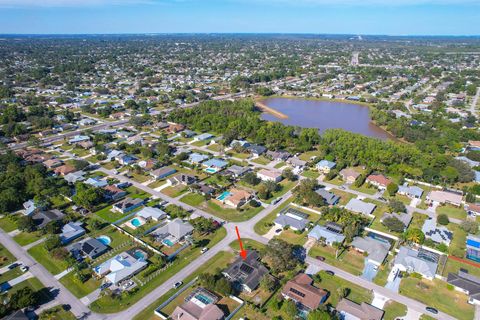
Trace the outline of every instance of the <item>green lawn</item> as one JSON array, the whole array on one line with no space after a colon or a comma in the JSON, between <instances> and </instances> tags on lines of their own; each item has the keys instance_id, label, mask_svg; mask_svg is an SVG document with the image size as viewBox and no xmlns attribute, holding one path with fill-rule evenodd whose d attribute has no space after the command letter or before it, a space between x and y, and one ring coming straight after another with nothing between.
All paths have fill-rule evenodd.
<instances>
[{"instance_id":1,"label":"green lawn","mask_svg":"<svg viewBox=\"0 0 480 320\"><path fill-rule=\"evenodd\" d=\"M205 197L199 194L193 193L189 193L181 198L180 201L195 207L199 205L205 201L206 200Z\"/></svg>"},{"instance_id":2,"label":"green lawn","mask_svg":"<svg viewBox=\"0 0 480 320\"><path fill-rule=\"evenodd\" d=\"M71 292L78 298L81 298L89 294L95 290L101 285L101 281L97 280L92 277L86 282L82 282L75 276L75 272L71 272L66 275L60 279L60 282Z\"/></svg>"},{"instance_id":3,"label":"green lawn","mask_svg":"<svg viewBox=\"0 0 480 320\"><path fill-rule=\"evenodd\" d=\"M286 163L282 161L278 163L274 166L274 168L279 169L285 166L286 164Z\"/></svg>"},{"instance_id":4,"label":"green lawn","mask_svg":"<svg viewBox=\"0 0 480 320\"><path fill-rule=\"evenodd\" d=\"M312 157L317 157L317 158L321 156L321 152L317 150L312 150L314 151L310 151L300 154L298 158L304 161L310 161ZM318 161L319 161L319 159L315 159Z\"/></svg>"},{"instance_id":5,"label":"green lawn","mask_svg":"<svg viewBox=\"0 0 480 320\"><path fill-rule=\"evenodd\" d=\"M216 216L225 220L234 222L245 221L250 219L264 209L261 206L256 208L251 207L247 204L239 210L235 209L225 208L216 203L212 200L206 201L206 207L202 208Z\"/></svg>"},{"instance_id":6,"label":"green lawn","mask_svg":"<svg viewBox=\"0 0 480 320\"><path fill-rule=\"evenodd\" d=\"M133 212L130 212L123 214L117 211L113 211L111 205L110 205L94 213L98 216L108 222L112 223L132 213Z\"/></svg>"},{"instance_id":7,"label":"green lawn","mask_svg":"<svg viewBox=\"0 0 480 320\"><path fill-rule=\"evenodd\" d=\"M0 283L6 282L16 278L23 274L19 267L17 267L4 273L0 275Z\"/></svg>"},{"instance_id":8,"label":"green lawn","mask_svg":"<svg viewBox=\"0 0 480 320\"><path fill-rule=\"evenodd\" d=\"M474 316L474 307L467 302L467 296L464 294L454 290L449 290L446 283L437 279L433 281L432 281L410 277L402 279L400 286L400 294L401 294L419 301L429 306L431 306L456 318L462 320L471 320Z\"/></svg>"},{"instance_id":9,"label":"green lawn","mask_svg":"<svg viewBox=\"0 0 480 320\"><path fill-rule=\"evenodd\" d=\"M157 180L153 182L149 184L148 183L148 187L154 189L159 187L163 185L168 181L165 180Z\"/></svg>"},{"instance_id":10,"label":"green lawn","mask_svg":"<svg viewBox=\"0 0 480 320\"><path fill-rule=\"evenodd\" d=\"M365 182L362 186L358 187L352 184L350 187L350 189L361 192L366 194L373 195L377 193L378 191L376 188L366 183Z\"/></svg>"},{"instance_id":11,"label":"green lawn","mask_svg":"<svg viewBox=\"0 0 480 320\"><path fill-rule=\"evenodd\" d=\"M17 216L15 215L5 215L4 217L0 219L0 228L6 232L10 232L15 230L18 229L17 222L16 224Z\"/></svg>"},{"instance_id":12,"label":"green lawn","mask_svg":"<svg viewBox=\"0 0 480 320\"><path fill-rule=\"evenodd\" d=\"M377 274L373 280L374 283L383 287L384 286L386 285L388 276L391 270L390 263L394 256L388 255L385 262L380 266L378 271Z\"/></svg>"},{"instance_id":13,"label":"green lawn","mask_svg":"<svg viewBox=\"0 0 480 320\"><path fill-rule=\"evenodd\" d=\"M270 163L272 161L262 156L259 157L254 159L253 158L252 162L262 165L266 165Z\"/></svg>"},{"instance_id":14,"label":"green lawn","mask_svg":"<svg viewBox=\"0 0 480 320\"><path fill-rule=\"evenodd\" d=\"M365 259L363 255L353 250L344 250L336 260L335 257L335 253L336 249L332 247L328 246L322 246L316 243L311 249L308 254L312 257L321 256L325 257L325 262L333 266L335 266L357 276L362 274L364 266L364 259Z\"/></svg>"},{"instance_id":15,"label":"green lawn","mask_svg":"<svg viewBox=\"0 0 480 320\"><path fill-rule=\"evenodd\" d=\"M458 256L463 256L466 248L466 240L467 234L459 225L452 223L451 223L446 227L453 232L453 238L451 242L448 250L449 254L450 254Z\"/></svg>"},{"instance_id":16,"label":"green lawn","mask_svg":"<svg viewBox=\"0 0 480 320\"><path fill-rule=\"evenodd\" d=\"M428 219L428 215L416 212L413 212L412 219L411 223L410 224L409 229L413 228L422 229L422 227L425 221L426 220Z\"/></svg>"},{"instance_id":17,"label":"green lawn","mask_svg":"<svg viewBox=\"0 0 480 320\"><path fill-rule=\"evenodd\" d=\"M383 310L385 311L384 318L382 319L387 320L394 320L398 317L402 317L406 315L407 313L407 307L404 305L395 301L389 300L384 306Z\"/></svg>"},{"instance_id":18,"label":"green lawn","mask_svg":"<svg viewBox=\"0 0 480 320\"><path fill-rule=\"evenodd\" d=\"M128 193L128 197L134 198L145 199L151 197L151 194L148 193L133 186L131 186L126 189L126 190L129 194Z\"/></svg>"},{"instance_id":19,"label":"green lawn","mask_svg":"<svg viewBox=\"0 0 480 320\"><path fill-rule=\"evenodd\" d=\"M188 190L188 188L182 185L177 185L179 186L170 186L165 188L161 190L161 194L162 193L170 197L175 198L187 192Z\"/></svg>"},{"instance_id":20,"label":"green lawn","mask_svg":"<svg viewBox=\"0 0 480 320\"><path fill-rule=\"evenodd\" d=\"M241 160L246 159L250 157L250 154L248 153L239 153L231 152L227 152L227 156L228 155L234 158L243 159Z\"/></svg>"},{"instance_id":21,"label":"green lawn","mask_svg":"<svg viewBox=\"0 0 480 320\"><path fill-rule=\"evenodd\" d=\"M340 298L337 289L340 287L350 288L350 292L347 297L348 299L360 304L361 302L371 303L373 299L372 293L368 290L364 288L338 277L327 275L324 271L320 271L319 274L321 278L321 282L315 284L316 287L324 289L330 292L330 294L326 302L328 304L329 302L332 306L336 306Z\"/></svg>"},{"instance_id":22,"label":"green lawn","mask_svg":"<svg viewBox=\"0 0 480 320\"><path fill-rule=\"evenodd\" d=\"M59 260L54 258L45 248L43 243L35 246L29 249L28 252L36 261L44 266L51 274L55 275L67 269L67 263L63 260Z\"/></svg>"},{"instance_id":23,"label":"green lawn","mask_svg":"<svg viewBox=\"0 0 480 320\"><path fill-rule=\"evenodd\" d=\"M39 316L38 320L73 320L77 319L74 314L70 311L64 309L60 306L56 306L42 312Z\"/></svg>"},{"instance_id":24,"label":"green lawn","mask_svg":"<svg viewBox=\"0 0 480 320\"><path fill-rule=\"evenodd\" d=\"M285 230L281 232L281 234L275 237L290 243L294 245L298 245L302 246L306 243L307 239L307 232L299 233L294 232L293 230Z\"/></svg>"},{"instance_id":25,"label":"green lawn","mask_svg":"<svg viewBox=\"0 0 480 320\"><path fill-rule=\"evenodd\" d=\"M356 198L356 195L348 192L336 189L333 189L329 191L332 192L340 197L339 204L340 205L346 205L352 198Z\"/></svg>"},{"instance_id":26,"label":"green lawn","mask_svg":"<svg viewBox=\"0 0 480 320\"><path fill-rule=\"evenodd\" d=\"M317 171L311 170L304 170L301 175L307 178L313 179L317 179L320 175L321 174Z\"/></svg>"},{"instance_id":27,"label":"green lawn","mask_svg":"<svg viewBox=\"0 0 480 320\"><path fill-rule=\"evenodd\" d=\"M16 261L16 259L4 246L0 244L0 267L2 267Z\"/></svg>"},{"instance_id":28,"label":"green lawn","mask_svg":"<svg viewBox=\"0 0 480 320\"><path fill-rule=\"evenodd\" d=\"M272 195L270 199L264 201L264 202L269 203L270 203L275 199L282 196L296 186L297 182L298 181L292 181L285 179L279 183L279 190L272 193Z\"/></svg>"},{"instance_id":29,"label":"green lawn","mask_svg":"<svg viewBox=\"0 0 480 320\"><path fill-rule=\"evenodd\" d=\"M208 262L204 264L198 269L190 274L183 282L187 283L194 279L197 275L207 272L214 273L218 269L224 269L235 256L233 253L225 251L221 251L211 258ZM171 289L168 291L153 303L145 308L142 312L136 315L133 319L136 320L148 320L159 319L154 314L154 310L177 291L173 289Z\"/></svg>"},{"instance_id":30,"label":"green lawn","mask_svg":"<svg viewBox=\"0 0 480 320\"><path fill-rule=\"evenodd\" d=\"M135 303L140 299L153 290L172 276L187 266L194 260L199 257L201 253L199 248L190 248L181 252L174 261L172 265L161 273L156 277L148 282L133 295L123 296L120 299L112 297L108 295L102 297L91 304L90 307L94 312L105 313L113 313L118 312L127 308ZM213 246L226 236L226 229L220 228L214 235L210 235L210 241L207 246ZM144 270L137 275L139 278L143 278Z\"/></svg>"},{"instance_id":31,"label":"green lawn","mask_svg":"<svg viewBox=\"0 0 480 320\"><path fill-rule=\"evenodd\" d=\"M271 228L274 220L279 212L288 206L289 206L293 199L294 198L290 198L277 208L270 213L257 223L256 223L254 227L254 231L258 234L263 235L267 233Z\"/></svg>"},{"instance_id":32,"label":"green lawn","mask_svg":"<svg viewBox=\"0 0 480 320\"><path fill-rule=\"evenodd\" d=\"M450 205L443 205L437 207L436 212L438 214L445 214L449 217L463 220L466 219L467 214L465 210L462 208L457 207Z\"/></svg>"},{"instance_id":33,"label":"green lawn","mask_svg":"<svg viewBox=\"0 0 480 320\"><path fill-rule=\"evenodd\" d=\"M44 235L37 231L38 232L22 232L12 238L19 244L19 245L24 246L34 242L41 239Z\"/></svg>"}]
</instances>

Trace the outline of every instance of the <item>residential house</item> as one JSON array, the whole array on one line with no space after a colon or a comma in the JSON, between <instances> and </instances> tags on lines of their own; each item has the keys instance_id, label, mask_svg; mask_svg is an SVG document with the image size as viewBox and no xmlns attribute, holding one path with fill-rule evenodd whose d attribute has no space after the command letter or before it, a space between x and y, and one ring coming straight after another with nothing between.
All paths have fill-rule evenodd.
<instances>
[{"instance_id":1,"label":"residential house","mask_svg":"<svg viewBox=\"0 0 480 320\"><path fill-rule=\"evenodd\" d=\"M397 193L403 195L407 196L413 199L419 199L422 197L424 190L421 188L416 186L400 185Z\"/></svg>"},{"instance_id":2,"label":"residential house","mask_svg":"<svg viewBox=\"0 0 480 320\"><path fill-rule=\"evenodd\" d=\"M257 177L263 181L272 181L277 183L281 181L282 179L282 174L279 172L274 171L272 170L262 169L257 172Z\"/></svg>"},{"instance_id":3,"label":"residential house","mask_svg":"<svg viewBox=\"0 0 480 320\"><path fill-rule=\"evenodd\" d=\"M189 156L188 161L189 163L194 164L199 164L209 159L209 156L207 155L196 153L191 153Z\"/></svg>"},{"instance_id":4,"label":"residential house","mask_svg":"<svg viewBox=\"0 0 480 320\"><path fill-rule=\"evenodd\" d=\"M435 276L438 265L438 261L439 255L432 252L424 249L416 250L403 246L399 250L395 258L394 263L394 270L411 273L418 273L429 280L433 280Z\"/></svg>"},{"instance_id":5,"label":"residential house","mask_svg":"<svg viewBox=\"0 0 480 320\"><path fill-rule=\"evenodd\" d=\"M268 149L263 146L252 144L245 148L255 157L258 157L265 153L267 150Z\"/></svg>"},{"instance_id":6,"label":"residential house","mask_svg":"<svg viewBox=\"0 0 480 320\"><path fill-rule=\"evenodd\" d=\"M194 192L200 194L204 196L212 196L215 192L216 191L215 188L209 186L203 183L198 183L200 184L195 185L189 189L191 190L189 191Z\"/></svg>"},{"instance_id":7,"label":"residential house","mask_svg":"<svg viewBox=\"0 0 480 320\"><path fill-rule=\"evenodd\" d=\"M349 201L345 207L348 210L356 213L360 213L365 215L368 216L372 216L373 211L375 210L376 206L375 204L365 202L356 198L354 198Z\"/></svg>"},{"instance_id":8,"label":"residential house","mask_svg":"<svg viewBox=\"0 0 480 320\"><path fill-rule=\"evenodd\" d=\"M467 204L464 209L466 210L469 216L475 217L480 215L480 205L476 204L470 204L472 203L468 204Z\"/></svg>"},{"instance_id":9,"label":"residential house","mask_svg":"<svg viewBox=\"0 0 480 320\"><path fill-rule=\"evenodd\" d=\"M108 251L109 247L97 239L93 238L88 238L75 243L69 247L69 251L77 260L81 260L85 256L89 257L90 259L94 259L102 255Z\"/></svg>"},{"instance_id":10,"label":"residential house","mask_svg":"<svg viewBox=\"0 0 480 320\"><path fill-rule=\"evenodd\" d=\"M282 150L278 151L268 151L266 152L266 156L274 161L286 161L291 155L289 152Z\"/></svg>"},{"instance_id":11,"label":"residential house","mask_svg":"<svg viewBox=\"0 0 480 320\"><path fill-rule=\"evenodd\" d=\"M193 226L189 223L185 222L178 218L176 218L165 225L158 228L151 233L158 241L163 243L168 246L172 246L177 243L183 240L188 236L192 235L194 230Z\"/></svg>"},{"instance_id":12,"label":"residential house","mask_svg":"<svg viewBox=\"0 0 480 320\"><path fill-rule=\"evenodd\" d=\"M194 141L205 141L213 138L214 136L212 134L208 133L205 133L201 134L197 136L192 140Z\"/></svg>"},{"instance_id":13,"label":"residential house","mask_svg":"<svg viewBox=\"0 0 480 320\"><path fill-rule=\"evenodd\" d=\"M352 301L345 298L342 298L338 303L336 307L337 312L340 314L340 318L346 320L382 320L384 313L384 311L364 302L358 304Z\"/></svg>"},{"instance_id":14,"label":"residential house","mask_svg":"<svg viewBox=\"0 0 480 320\"><path fill-rule=\"evenodd\" d=\"M78 145L78 146L86 150L87 150L93 147L94 145L95 144L91 141L83 141L76 144Z\"/></svg>"},{"instance_id":15,"label":"residential house","mask_svg":"<svg viewBox=\"0 0 480 320\"><path fill-rule=\"evenodd\" d=\"M143 199L136 198L132 198L128 197L128 198L114 204L112 208L115 211L119 212L123 214L130 212L143 205L144 201Z\"/></svg>"},{"instance_id":16,"label":"residential house","mask_svg":"<svg viewBox=\"0 0 480 320\"><path fill-rule=\"evenodd\" d=\"M317 309L322 303L324 303L328 296L328 292L313 286L313 279L308 275L304 273L300 273L292 279L287 282L282 289L281 293L284 298L288 300L293 300L301 311L308 311Z\"/></svg>"},{"instance_id":17,"label":"residential house","mask_svg":"<svg viewBox=\"0 0 480 320\"><path fill-rule=\"evenodd\" d=\"M63 165L63 161L59 159L54 158L43 161L43 164L46 168L51 170L52 169L56 168L62 165Z\"/></svg>"},{"instance_id":18,"label":"residential house","mask_svg":"<svg viewBox=\"0 0 480 320\"><path fill-rule=\"evenodd\" d=\"M54 173L57 175L61 175L64 176L70 173L72 173L78 171L75 167L65 164L67 165L62 165L54 169Z\"/></svg>"},{"instance_id":19,"label":"residential house","mask_svg":"<svg viewBox=\"0 0 480 320\"><path fill-rule=\"evenodd\" d=\"M223 201L224 204L231 207L235 208L239 208L249 201L253 196L252 194L247 191L241 189L237 189L236 188L229 190L229 194Z\"/></svg>"},{"instance_id":20,"label":"residential house","mask_svg":"<svg viewBox=\"0 0 480 320\"><path fill-rule=\"evenodd\" d=\"M26 216L30 216L40 210L43 210L43 206L42 206L37 203L32 199L29 200L23 203L24 211L23 215L24 214Z\"/></svg>"},{"instance_id":21,"label":"residential house","mask_svg":"<svg viewBox=\"0 0 480 320\"><path fill-rule=\"evenodd\" d=\"M286 162L292 166L292 167L298 169L296 170L300 170L302 169L306 166L307 162L298 158L299 157L290 157Z\"/></svg>"},{"instance_id":22,"label":"residential house","mask_svg":"<svg viewBox=\"0 0 480 320\"><path fill-rule=\"evenodd\" d=\"M436 222L433 218L428 218L424 223L422 227L422 231L425 235L425 237L432 240L436 243L442 243L448 246L453 238L453 232L452 232L444 226L437 226Z\"/></svg>"},{"instance_id":23,"label":"residential house","mask_svg":"<svg viewBox=\"0 0 480 320\"><path fill-rule=\"evenodd\" d=\"M70 222L66 224L62 227L62 231L60 235L60 239L63 244L66 244L78 238L86 233L86 230L82 227L83 223L79 221L75 222Z\"/></svg>"},{"instance_id":24,"label":"residential house","mask_svg":"<svg viewBox=\"0 0 480 320\"><path fill-rule=\"evenodd\" d=\"M169 319L180 320L221 320L225 319L225 314L216 304L218 301L218 297L204 288L197 288L192 294L188 295L184 302L175 308Z\"/></svg>"},{"instance_id":25,"label":"residential house","mask_svg":"<svg viewBox=\"0 0 480 320\"><path fill-rule=\"evenodd\" d=\"M251 171L251 169L250 167L246 167L235 165L231 165L226 171L232 175L233 177L238 178L242 176L246 173Z\"/></svg>"},{"instance_id":26,"label":"residential house","mask_svg":"<svg viewBox=\"0 0 480 320\"><path fill-rule=\"evenodd\" d=\"M147 171L149 171L153 169L156 166L157 162L156 160L152 159L147 159L149 160L144 160L140 161L137 163L139 167Z\"/></svg>"},{"instance_id":27,"label":"residential house","mask_svg":"<svg viewBox=\"0 0 480 320\"><path fill-rule=\"evenodd\" d=\"M355 237L350 245L357 251L368 254L366 260L378 266L382 264L387 256L391 246L390 242L378 240L368 236L366 237Z\"/></svg>"},{"instance_id":28,"label":"residential house","mask_svg":"<svg viewBox=\"0 0 480 320\"><path fill-rule=\"evenodd\" d=\"M52 221L56 221L61 220L64 218L64 214L59 210L55 209L52 210L40 211L35 212L32 216L33 221L38 229L43 229L46 225Z\"/></svg>"},{"instance_id":29,"label":"residential house","mask_svg":"<svg viewBox=\"0 0 480 320\"><path fill-rule=\"evenodd\" d=\"M124 197L127 195L127 192L121 189L114 185L108 185L103 188L105 192L104 191L104 196L106 199L115 201Z\"/></svg>"},{"instance_id":30,"label":"residential house","mask_svg":"<svg viewBox=\"0 0 480 320\"><path fill-rule=\"evenodd\" d=\"M248 141L244 140L234 140L230 143L230 147L233 148L238 145L239 146L244 147L242 148L246 148L250 146L250 143Z\"/></svg>"},{"instance_id":31,"label":"residential house","mask_svg":"<svg viewBox=\"0 0 480 320\"><path fill-rule=\"evenodd\" d=\"M456 206L461 206L463 197L462 194L445 191L435 190L431 190L427 195L426 199L428 203L432 203L437 205L440 204L450 204Z\"/></svg>"},{"instance_id":32,"label":"residential house","mask_svg":"<svg viewBox=\"0 0 480 320\"><path fill-rule=\"evenodd\" d=\"M166 178L167 177L170 175L174 174L176 171L176 169L169 167L164 167L157 169L150 172L150 176L157 180Z\"/></svg>"},{"instance_id":33,"label":"residential house","mask_svg":"<svg viewBox=\"0 0 480 320\"><path fill-rule=\"evenodd\" d=\"M447 283L453 286L456 290L464 293L469 296L468 302L471 304L480 305L480 278L470 274L465 270L460 270L457 274L453 273L449 273L447 277Z\"/></svg>"},{"instance_id":34,"label":"residential house","mask_svg":"<svg viewBox=\"0 0 480 320\"><path fill-rule=\"evenodd\" d=\"M305 213L295 209L291 208L287 208L278 214L274 222L277 227L283 228L288 227L293 230L298 231L303 231L309 223L308 217L309 215Z\"/></svg>"},{"instance_id":35,"label":"residential house","mask_svg":"<svg viewBox=\"0 0 480 320\"><path fill-rule=\"evenodd\" d=\"M69 139L68 143L71 144L77 144L81 142L88 141L90 140L90 137L85 135L77 135Z\"/></svg>"},{"instance_id":36,"label":"residential house","mask_svg":"<svg viewBox=\"0 0 480 320\"><path fill-rule=\"evenodd\" d=\"M86 174L84 171L80 170L81 171L77 171L69 173L64 176L64 180L71 184L75 184L75 183L80 181L84 181L85 179L84 175Z\"/></svg>"},{"instance_id":37,"label":"residential house","mask_svg":"<svg viewBox=\"0 0 480 320\"><path fill-rule=\"evenodd\" d=\"M135 275L143 269L147 267L148 263L143 257L145 253L141 254L135 254L135 253L126 251L119 254L108 260L93 268L93 270L97 276L104 277L106 281L111 283L116 284Z\"/></svg>"},{"instance_id":38,"label":"residential house","mask_svg":"<svg viewBox=\"0 0 480 320\"><path fill-rule=\"evenodd\" d=\"M83 183L88 184L94 187L102 188L107 186L108 184L109 183L105 180L101 179L98 177L92 177L94 178L89 178Z\"/></svg>"},{"instance_id":39,"label":"residential house","mask_svg":"<svg viewBox=\"0 0 480 320\"><path fill-rule=\"evenodd\" d=\"M412 219L412 214L406 213L384 213L381 219L379 220L383 223L385 219L391 218L395 218L399 220L404 225L405 229L409 226Z\"/></svg>"},{"instance_id":40,"label":"residential house","mask_svg":"<svg viewBox=\"0 0 480 320\"><path fill-rule=\"evenodd\" d=\"M345 183L352 184L353 184L360 175L361 174L351 168L344 168L346 169L342 169L339 173L343 180L347 182Z\"/></svg>"},{"instance_id":41,"label":"residential house","mask_svg":"<svg viewBox=\"0 0 480 320\"><path fill-rule=\"evenodd\" d=\"M228 162L224 160L215 158L213 158L203 162L203 164L202 165L207 168L208 172L213 171L217 172L218 171L222 170L224 168L228 165Z\"/></svg>"},{"instance_id":42,"label":"residential house","mask_svg":"<svg viewBox=\"0 0 480 320\"><path fill-rule=\"evenodd\" d=\"M340 198L340 197L333 193L328 191L323 188L319 188L321 189L317 189L315 192L320 195L329 206L331 206L335 205L339 202Z\"/></svg>"},{"instance_id":43,"label":"residential house","mask_svg":"<svg viewBox=\"0 0 480 320\"><path fill-rule=\"evenodd\" d=\"M131 165L135 163L138 159L135 157L131 155L122 155L118 157L117 156L116 159L121 165Z\"/></svg>"},{"instance_id":44,"label":"residential house","mask_svg":"<svg viewBox=\"0 0 480 320\"><path fill-rule=\"evenodd\" d=\"M318 242L324 243L331 246L335 243L343 243L346 237L342 234L343 228L339 225L335 223L331 222L327 222L324 226L316 225L308 234L308 239L313 239Z\"/></svg>"},{"instance_id":45,"label":"residential house","mask_svg":"<svg viewBox=\"0 0 480 320\"><path fill-rule=\"evenodd\" d=\"M168 179L168 181L172 186L182 184L180 185L185 185L187 186L197 182L197 177L188 174L180 173Z\"/></svg>"},{"instance_id":46,"label":"residential house","mask_svg":"<svg viewBox=\"0 0 480 320\"><path fill-rule=\"evenodd\" d=\"M250 292L254 291L259 285L264 276L268 275L268 269L264 266L260 260L260 257L257 251L253 250L249 250L247 253L246 258L238 257L235 260L227 269L222 272L225 277L236 287L240 289L245 291Z\"/></svg>"},{"instance_id":47,"label":"residential house","mask_svg":"<svg viewBox=\"0 0 480 320\"><path fill-rule=\"evenodd\" d=\"M384 176L385 175L377 174L371 174L366 178L366 182L376 187L381 190L385 190L390 183L392 183L392 181Z\"/></svg>"},{"instance_id":48,"label":"residential house","mask_svg":"<svg viewBox=\"0 0 480 320\"><path fill-rule=\"evenodd\" d=\"M165 130L169 133L177 133L183 131L185 128L186 127L182 124L173 123L169 122L168 125L169 125L167 129Z\"/></svg>"},{"instance_id":49,"label":"residential house","mask_svg":"<svg viewBox=\"0 0 480 320\"><path fill-rule=\"evenodd\" d=\"M320 172L326 174L327 174L333 169L336 167L336 163L331 161L325 160L320 160L316 165L316 169Z\"/></svg>"},{"instance_id":50,"label":"residential house","mask_svg":"<svg viewBox=\"0 0 480 320\"><path fill-rule=\"evenodd\" d=\"M148 221L149 220L159 221L167 217L167 214L163 211L157 208L151 207L145 207L136 213L136 217L137 216L141 217Z\"/></svg>"}]
</instances>

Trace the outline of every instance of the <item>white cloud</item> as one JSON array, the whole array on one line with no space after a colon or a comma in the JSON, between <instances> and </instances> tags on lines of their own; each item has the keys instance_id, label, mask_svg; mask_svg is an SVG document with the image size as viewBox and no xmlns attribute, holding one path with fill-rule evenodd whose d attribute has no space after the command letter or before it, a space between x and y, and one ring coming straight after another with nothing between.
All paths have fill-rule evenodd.
<instances>
[{"instance_id":1,"label":"white cloud","mask_svg":"<svg viewBox=\"0 0 480 320\"><path fill-rule=\"evenodd\" d=\"M401 6L424 5L480 5L480 0L235 0L238 2L252 2L268 4L269 3L274 4L291 5L289 6L307 5L316 6L325 5L348 6Z\"/></svg>"}]
</instances>

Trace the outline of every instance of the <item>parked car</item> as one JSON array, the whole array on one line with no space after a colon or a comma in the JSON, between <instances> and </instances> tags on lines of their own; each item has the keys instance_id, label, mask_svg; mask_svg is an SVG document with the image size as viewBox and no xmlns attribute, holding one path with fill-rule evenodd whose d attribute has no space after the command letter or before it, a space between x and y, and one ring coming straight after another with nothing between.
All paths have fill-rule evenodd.
<instances>
[{"instance_id":1,"label":"parked car","mask_svg":"<svg viewBox=\"0 0 480 320\"><path fill-rule=\"evenodd\" d=\"M336 274L334 272L330 270L326 270L325 273L331 276L334 276Z\"/></svg>"},{"instance_id":2,"label":"parked car","mask_svg":"<svg viewBox=\"0 0 480 320\"><path fill-rule=\"evenodd\" d=\"M21 265L20 268L21 271L23 272L27 272L29 268L27 268L29 267L25 265Z\"/></svg>"},{"instance_id":3,"label":"parked car","mask_svg":"<svg viewBox=\"0 0 480 320\"><path fill-rule=\"evenodd\" d=\"M9 268L7 269L11 270L19 266L19 263L15 263L17 262L13 263L7 267Z\"/></svg>"},{"instance_id":4,"label":"parked car","mask_svg":"<svg viewBox=\"0 0 480 320\"><path fill-rule=\"evenodd\" d=\"M109 282L105 282L107 283L103 283L100 287L100 290L104 290L111 286L113 284Z\"/></svg>"},{"instance_id":5,"label":"parked car","mask_svg":"<svg viewBox=\"0 0 480 320\"><path fill-rule=\"evenodd\" d=\"M325 261L325 257L321 256L316 256L316 260L317 259L321 261Z\"/></svg>"},{"instance_id":6,"label":"parked car","mask_svg":"<svg viewBox=\"0 0 480 320\"><path fill-rule=\"evenodd\" d=\"M174 290L175 289L177 289L184 283L181 281L177 282L173 285Z\"/></svg>"},{"instance_id":7,"label":"parked car","mask_svg":"<svg viewBox=\"0 0 480 320\"><path fill-rule=\"evenodd\" d=\"M209 249L210 248L205 247L201 249L201 253L203 254L207 252Z\"/></svg>"},{"instance_id":8,"label":"parked car","mask_svg":"<svg viewBox=\"0 0 480 320\"><path fill-rule=\"evenodd\" d=\"M427 311L434 314L438 314L438 310L432 307L426 307L426 311Z\"/></svg>"},{"instance_id":9,"label":"parked car","mask_svg":"<svg viewBox=\"0 0 480 320\"><path fill-rule=\"evenodd\" d=\"M283 229L277 229L276 228L275 233L279 233L282 232Z\"/></svg>"}]
</instances>

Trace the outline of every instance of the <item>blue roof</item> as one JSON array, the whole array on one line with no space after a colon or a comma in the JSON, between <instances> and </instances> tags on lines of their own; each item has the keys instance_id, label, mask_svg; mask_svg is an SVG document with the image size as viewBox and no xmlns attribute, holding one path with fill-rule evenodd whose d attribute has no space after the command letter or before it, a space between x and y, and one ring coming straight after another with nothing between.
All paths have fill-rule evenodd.
<instances>
[{"instance_id":1,"label":"blue roof","mask_svg":"<svg viewBox=\"0 0 480 320\"><path fill-rule=\"evenodd\" d=\"M221 159L219 159L213 158L203 163L204 166L208 167L212 167L223 168L227 166L228 164L228 162Z\"/></svg>"},{"instance_id":2,"label":"blue roof","mask_svg":"<svg viewBox=\"0 0 480 320\"><path fill-rule=\"evenodd\" d=\"M189 161L193 163L199 163L209 158L207 155L205 155L197 153L193 153L189 155Z\"/></svg>"}]
</instances>

